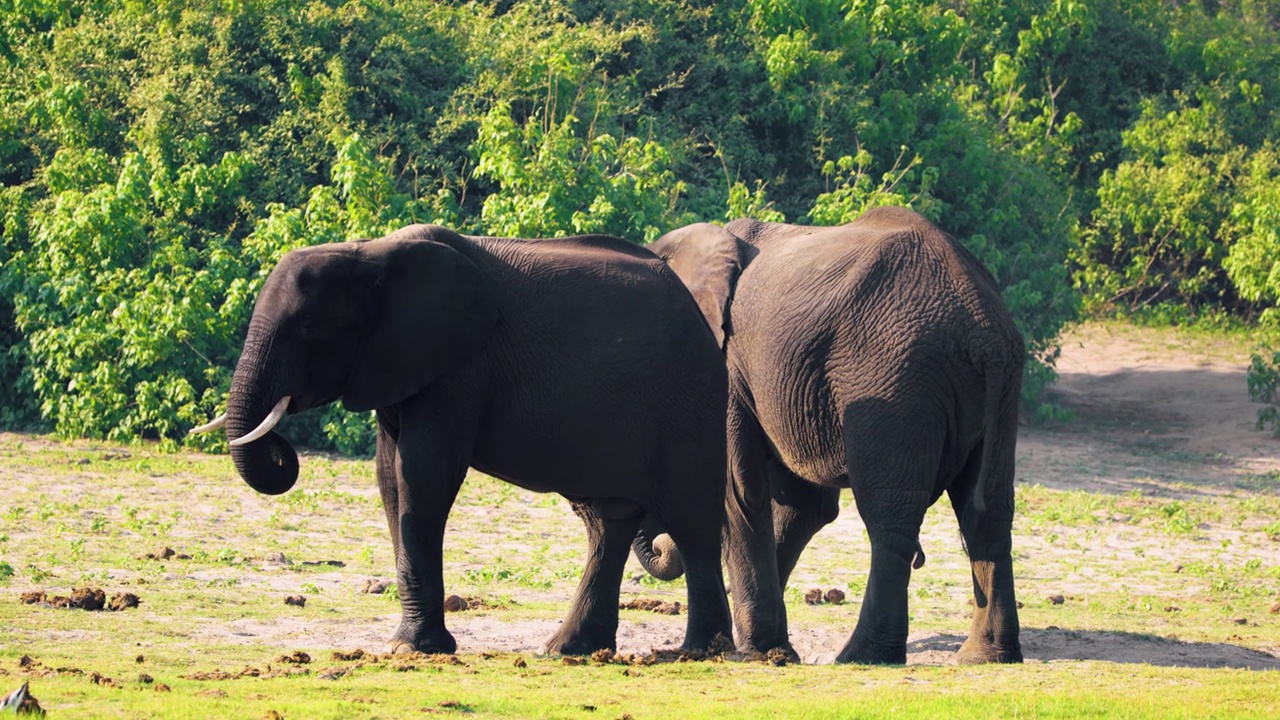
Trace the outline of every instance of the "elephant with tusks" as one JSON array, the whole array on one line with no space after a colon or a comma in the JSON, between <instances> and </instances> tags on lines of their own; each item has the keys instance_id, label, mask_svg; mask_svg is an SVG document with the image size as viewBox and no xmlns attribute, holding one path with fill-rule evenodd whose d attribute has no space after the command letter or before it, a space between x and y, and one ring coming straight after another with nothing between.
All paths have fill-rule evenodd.
<instances>
[{"instance_id":1,"label":"elephant with tusks","mask_svg":"<svg viewBox=\"0 0 1280 720\"><path fill-rule=\"evenodd\" d=\"M531 491L561 493L587 526L589 548L586 568L568 616L544 650L578 655L615 647L621 577L631 542L645 517L657 519L680 546L688 574L687 649L705 649L732 630L721 567L721 531L724 515L726 370L717 344L686 287L652 252L615 237L591 236L533 241L465 236L438 226L414 225L375 240L320 245L292 251L273 269L256 301L243 351L234 374L224 417L198 431L225 425L235 466L245 482L263 494L283 494L295 484L298 459L289 442L272 429L282 416L340 400L349 411L377 411L376 474L394 548L402 621L392 637L393 651L455 652L457 642L445 627L442 547L447 517L469 466Z\"/></svg>"}]
</instances>

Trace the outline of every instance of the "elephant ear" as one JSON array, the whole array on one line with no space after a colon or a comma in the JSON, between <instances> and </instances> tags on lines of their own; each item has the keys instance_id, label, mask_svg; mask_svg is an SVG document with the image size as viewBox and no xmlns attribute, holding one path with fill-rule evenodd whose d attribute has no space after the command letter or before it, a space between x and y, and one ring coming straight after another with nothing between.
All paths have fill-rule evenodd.
<instances>
[{"instance_id":1,"label":"elephant ear","mask_svg":"<svg viewBox=\"0 0 1280 720\"><path fill-rule=\"evenodd\" d=\"M729 310L738 278L746 264L744 244L735 236L719 226L706 222L683 227L667 233L652 244L649 249L662 258L675 273L694 297L719 345L723 348L731 329Z\"/></svg>"},{"instance_id":2,"label":"elephant ear","mask_svg":"<svg viewBox=\"0 0 1280 720\"><path fill-rule=\"evenodd\" d=\"M359 244L361 267L355 281L372 283L366 319L352 368L343 393L343 404L350 411L365 411L391 405L406 398L478 353L498 320L497 300L490 282L468 258L444 243L420 239L381 239Z\"/></svg>"}]
</instances>

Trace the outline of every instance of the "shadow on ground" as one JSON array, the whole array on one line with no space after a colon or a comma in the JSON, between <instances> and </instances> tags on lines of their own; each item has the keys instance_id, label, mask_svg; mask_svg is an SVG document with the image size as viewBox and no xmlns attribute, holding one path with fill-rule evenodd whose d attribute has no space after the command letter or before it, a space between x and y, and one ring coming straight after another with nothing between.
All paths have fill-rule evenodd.
<instances>
[{"instance_id":1,"label":"shadow on ground","mask_svg":"<svg viewBox=\"0 0 1280 720\"><path fill-rule=\"evenodd\" d=\"M1170 667L1203 668L1227 668L1257 670L1280 670L1280 657L1264 652L1226 643L1190 642L1139 633L1108 631L1064 630L1051 627L1044 629L1022 629L1021 635L1024 657L1027 662L1041 662L1093 660ZM908 642L909 664L948 664L966 636L935 634Z\"/></svg>"}]
</instances>

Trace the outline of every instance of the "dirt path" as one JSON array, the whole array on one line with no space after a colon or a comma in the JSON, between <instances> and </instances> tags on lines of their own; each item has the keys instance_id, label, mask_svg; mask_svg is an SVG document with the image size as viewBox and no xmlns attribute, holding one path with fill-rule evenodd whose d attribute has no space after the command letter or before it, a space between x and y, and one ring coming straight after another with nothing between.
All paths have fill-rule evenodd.
<instances>
[{"instance_id":1,"label":"dirt path","mask_svg":"<svg viewBox=\"0 0 1280 720\"><path fill-rule=\"evenodd\" d=\"M1051 428L1024 428L1019 439L1018 479L1058 489L1077 489L1122 494L1134 491L1180 497L1222 493L1248 482L1249 477L1280 471L1280 441L1254 428L1258 406L1248 400L1246 378L1248 351L1142 328L1090 325L1066 335L1057 368L1060 376L1052 391L1061 405L1076 412L1074 422Z\"/></svg>"}]
</instances>

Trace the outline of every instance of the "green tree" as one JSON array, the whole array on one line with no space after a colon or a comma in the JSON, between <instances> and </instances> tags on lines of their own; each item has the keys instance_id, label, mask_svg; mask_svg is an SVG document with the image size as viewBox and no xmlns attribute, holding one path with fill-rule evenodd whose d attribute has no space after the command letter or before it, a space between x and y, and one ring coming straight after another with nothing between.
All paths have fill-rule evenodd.
<instances>
[{"instance_id":1,"label":"green tree","mask_svg":"<svg viewBox=\"0 0 1280 720\"><path fill-rule=\"evenodd\" d=\"M619 140L607 133L597 133L594 123L581 128L582 123L571 113L558 120L533 116L521 127L511 118L509 105L497 105L482 122L474 149L477 156L476 175L496 181L498 188L486 197L481 215L482 226L493 235L536 237L603 232L646 243L656 239L668 222L683 186L670 170L670 153L656 141L629 136Z\"/></svg>"}]
</instances>

